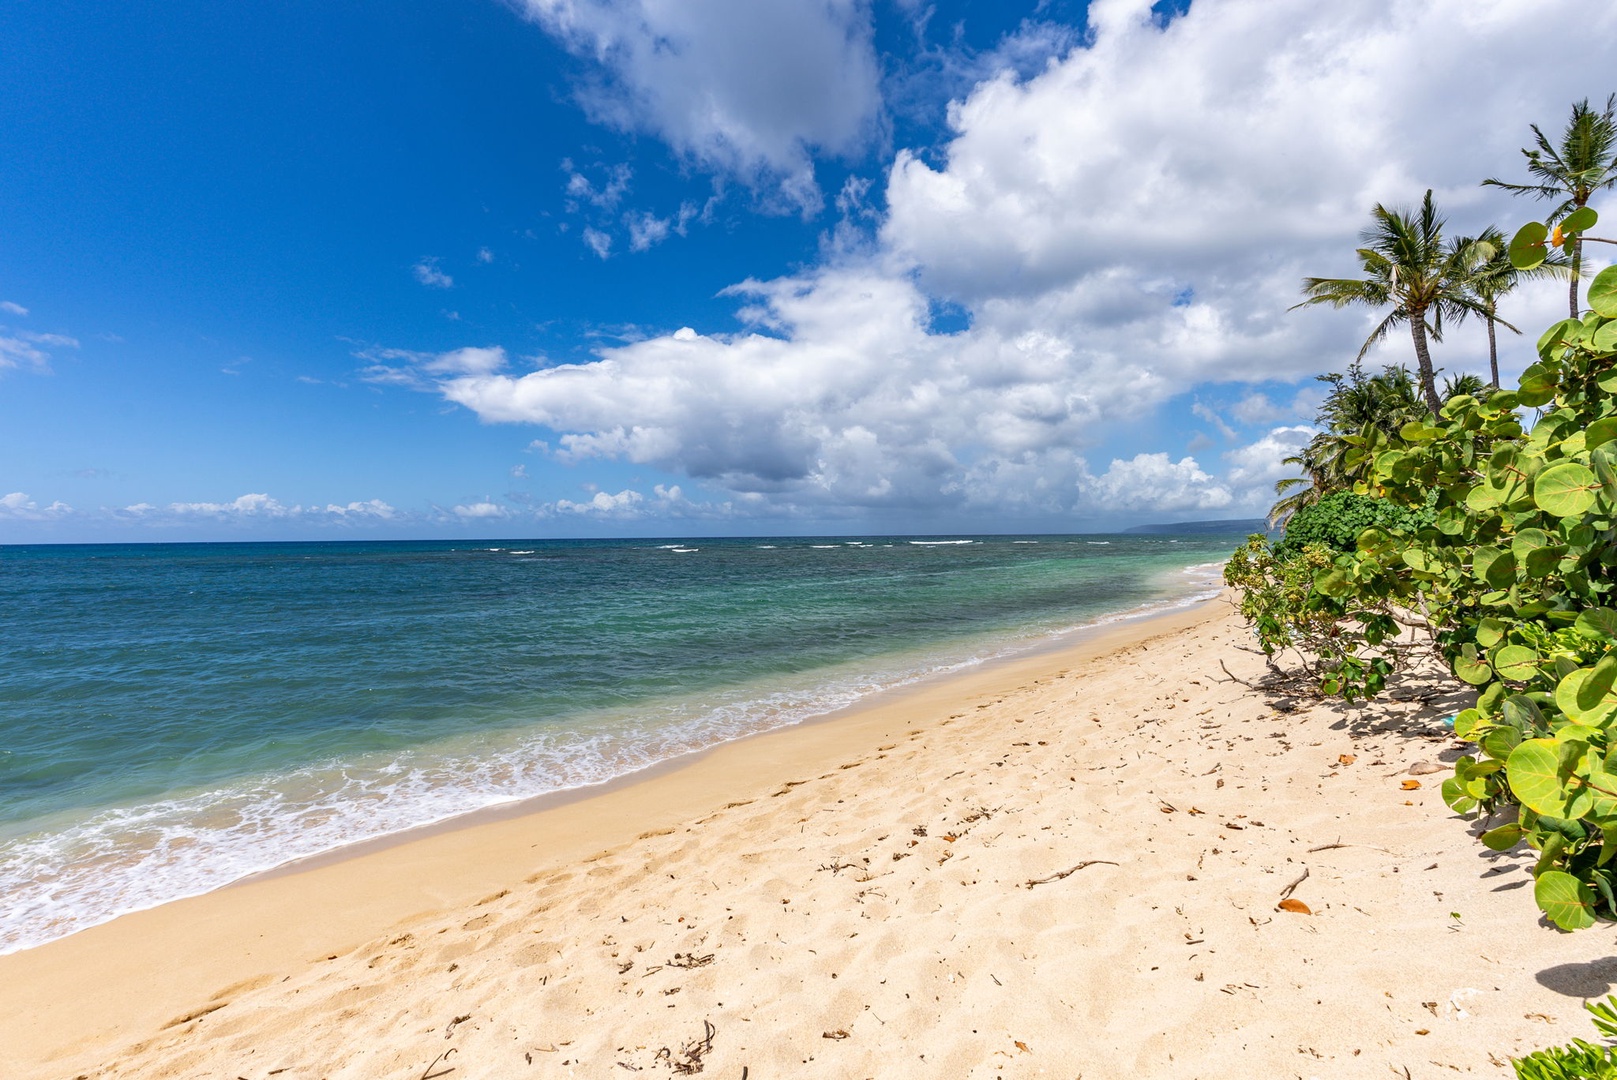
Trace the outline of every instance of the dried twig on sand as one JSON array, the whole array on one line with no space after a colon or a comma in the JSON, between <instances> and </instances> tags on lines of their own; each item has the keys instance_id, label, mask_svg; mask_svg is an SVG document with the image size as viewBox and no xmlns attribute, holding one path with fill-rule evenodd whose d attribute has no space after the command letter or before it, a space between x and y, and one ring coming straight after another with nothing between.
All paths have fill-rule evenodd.
<instances>
[{"instance_id":1,"label":"dried twig on sand","mask_svg":"<svg viewBox=\"0 0 1617 1080\"><path fill-rule=\"evenodd\" d=\"M1037 885L1051 882L1063 879L1078 871L1093 865L1100 864L1119 866L1120 864L1110 860L1095 859L1084 861L1068 869L1040 879L1031 879L1025 883L1025 887L1030 889Z\"/></svg>"}]
</instances>

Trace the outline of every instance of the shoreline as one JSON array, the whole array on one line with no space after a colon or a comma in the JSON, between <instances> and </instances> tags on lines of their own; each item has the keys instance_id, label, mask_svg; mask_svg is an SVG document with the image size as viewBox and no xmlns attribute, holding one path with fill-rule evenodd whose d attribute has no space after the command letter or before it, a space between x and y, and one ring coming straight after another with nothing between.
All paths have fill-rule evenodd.
<instances>
[{"instance_id":1,"label":"shoreline","mask_svg":"<svg viewBox=\"0 0 1617 1080\"><path fill-rule=\"evenodd\" d=\"M1094 621L1048 634L1048 640L1027 643L876 690L851 704L684 752L606 780L538 794L452 815L440 820L347 843L328 850L293 859L226 883L211 892L303 872L434 836L520 818L631 788L692 766L721 749L801 728L833 723L890 705L902 705L905 699L932 686L975 675L987 675L1004 666L1036 661L1098 642L1114 631L1194 611L1223 600L1228 593L1222 588L1213 596L1196 593L1098 617Z\"/></svg>"},{"instance_id":2,"label":"shoreline","mask_svg":"<svg viewBox=\"0 0 1617 1080\"><path fill-rule=\"evenodd\" d=\"M1228 603L1218 601L1101 631L1083 643L931 682L847 714L726 743L669 772L550 808L436 833L142 911L0 960L0 1073L20 1078L233 1076L311 1080L423 1074L447 1051L468 1076L608 1075L621 1067L666 1076L673 1061L703 1063L716 1075L1042 1076L1378 1076L1427 1063L1506 1077L1505 1055L1591 1033L1578 1002L1617 984L1609 927L1565 935L1537 926L1521 853L1488 853L1441 804L1434 784L1402 790L1413 761L1457 752L1440 727L1445 698L1357 707L1281 700L1228 680L1221 667L1250 682L1263 670ZM1302 871L1307 917L1276 910L1276 895Z\"/></svg>"}]
</instances>

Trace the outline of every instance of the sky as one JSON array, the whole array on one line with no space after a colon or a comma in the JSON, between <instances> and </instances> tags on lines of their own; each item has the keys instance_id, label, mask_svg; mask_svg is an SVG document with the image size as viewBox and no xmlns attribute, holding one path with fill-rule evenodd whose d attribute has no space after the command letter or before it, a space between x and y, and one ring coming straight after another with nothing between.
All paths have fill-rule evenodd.
<instances>
[{"instance_id":1,"label":"sky","mask_svg":"<svg viewBox=\"0 0 1617 1080\"><path fill-rule=\"evenodd\" d=\"M1303 276L1352 276L1358 235L1375 204L1414 205L1430 187L1455 233L1519 226L1545 207L1478 184L1487 175L1519 180L1531 123L1558 133L1573 101L1617 91L1617 8L1600 0L1092 0L363 0L245 5L173 1L0 3L0 401L0 543L1097 531L1150 522L1262 516L1315 416L1324 372L1345 370L1379 315L1294 309ZM1504 375L1520 373L1539 330L1564 312L1564 286L1523 287L1501 309L1527 336L1502 335ZM1487 371L1483 327L1451 324L1433 355L1446 374ZM1393 335L1367 362L1411 362L1407 335ZM1594 204L1617 223L1617 199Z\"/></svg>"}]
</instances>

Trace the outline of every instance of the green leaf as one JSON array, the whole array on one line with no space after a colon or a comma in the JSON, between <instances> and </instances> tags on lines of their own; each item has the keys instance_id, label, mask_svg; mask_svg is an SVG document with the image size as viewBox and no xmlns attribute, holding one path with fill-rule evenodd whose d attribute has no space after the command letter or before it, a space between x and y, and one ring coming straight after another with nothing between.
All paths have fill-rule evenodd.
<instances>
[{"instance_id":1,"label":"green leaf","mask_svg":"<svg viewBox=\"0 0 1617 1080\"><path fill-rule=\"evenodd\" d=\"M1538 654L1531 648L1520 645L1507 645L1498 650L1493 657L1494 668L1501 677L1512 681L1523 682L1531 680L1538 675Z\"/></svg>"},{"instance_id":2,"label":"green leaf","mask_svg":"<svg viewBox=\"0 0 1617 1080\"><path fill-rule=\"evenodd\" d=\"M1503 641L1505 634L1505 625L1500 620L1489 617L1478 621L1476 632L1477 644L1486 649L1490 649Z\"/></svg>"},{"instance_id":3,"label":"green leaf","mask_svg":"<svg viewBox=\"0 0 1617 1080\"><path fill-rule=\"evenodd\" d=\"M1467 792L1462 782L1456 777L1450 777L1443 782L1440 789L1440 795L1446 805L1459 814L1465 814L1477 807L1478 801Z\"/></svg>"},{"instance_id":4,"label":"green leaf","mask_svg":"<svg viewBox=\"0 0 1617 1080\"><path fill-rule=\"evenodd\" d=\"M1614 683L1617 679L1617 655L1608 655L1596 665L1575 689L1575 701L1579 711L1585 714L1592 713L1600 709L1610 694Z\"/></svg>"},{"instance_id":5,"label":"green leaf","mask_svg":"<svg viewBox=\"0 0 1617 1080\"><path fill-rule=\"evenodd\" d=\"M1519 730L1532 730L1544 727L1544 716L1535 701L1526 694L1517 693L1505 700L1502 711L1506 722Z\"/></svg>"},{"instance_id":6,"label":"green leaf","mask_svg":"<svg viewBox=\"0 0 1617 1080\"><path fill-rule=\"evenodd\" d=\"M1591 340L1590 345L1595 352L1606 354L1608 353L1617 352L1617 318L1605 323L1597 329Z\"/></svg>"},{"instance_id":7,"label":"green leaf","mask_svg":"<svg viewBox=\"0 0 1617 1080\"><path fill-rule=\"evenodd\" d=\"M1584 637L1599 640L1608 640L1617 639L1617 610L1607 607L1588 608L1579 614L1574 625L1575 632Z\"/></svg>"},{"instance_id":8,"label":"green leaf","mask_svg":"<svg viewBox=\"0 0 1617 1080\"><path fill-rule=\"evenodd\" d=\"M1547 256L1546 240L1549 235L1549 228L1541 222L1529 222L1518 230L1511 241L1508 250L1508 258L1513 266L1521 270L1530 270L1541 264Z\"/></svg>"},{"instance_id":9,"label":"green leaf","mask_svg":"<svg viewBox=\"0 0 1617 1080\"><path fill-rule=\"evenodd\" d=\"M1595 420L1589 424L1585 431L1585 446L1591 450L1605 443L1617 438L1617 416L1610 416ZM1610 325L1617 326L1616 320Z\"/></svg>"},{"instance_id":10,"label":"green leaf","mask_svg":"<svg viewBox=\"0 0 1617 1080\"><path fill-rule=\"evenodd\" d=\"M1511 540L1511 548L1519 560L1525 559L1528 553L1536 549L1546 546L1549 539L1547 534L1542 530L1534 528L1527 528L1519 531Z\"/></svg>"},{"instance_id":11,"label":"green leaf","mask_svg":"<svg viewBox=\"0 0 1617 1080\"><path fill-rule=\"evenodd\" d=\"M1569 931L1585 928L1594 924L1594 894L1590 888L1571 874L1557 870L1549 870L1539 875L1534 890L1535 900L1542 911L1561 929Z\"/></svg>"},{"instance_id":12,"label":"green leaf","mask_svg":"<svg viewBox=\"0 0 1617 1080\"><path fill-rule=\"evenodd\" d=\"M1465 504L1468 509L1477 514L1484 514L1500 505L1501 501L1501 493L1498 489L1487 483L1482 483L1471 489L1467 494Z\"/></svg>"},{"instance_id":13,"label":"green leaf","mask_svg":"<svg viewBox=\"0 0 1617 1080\"><path fill-rule=\"evenodd\" d=\"M1590 307L1598 314L1607 318L1617 318L1617 265L1607 267L1595 276L1588 286L1587 299Z\"/></svg>"},{"instance_id":14,"label":"green leaf","mask_svg":"<svg viewBox=\"0 0 1617 1080\"><path fill-rule=\"evenodd\" d=\"M1593 797L1579 780L1563 773L1559 759L1562 746L1551 739L1535 739L1522 742L1510 755L1506 764L1506 774L1512 792L1522 804L1543 815L1566 818L1579 817L1593 807Z\"/></svg>"},{"instance_id":15,"label":"green leaf","mask_svg":"<svg viewBox=\"0 0 1617 1080\"><path fill-rule=\"evenodd\" d=\"M1418 572L1429 572L1432 568L1432 558L1426 551L1416 547L1412 547L1405 550L1402 554L1403 562L1412 569Z\"/></svg>"},{"instance_id":16,"label":"green leaf","mask_svg":"<svg viewBox=\"0 0 1617 1080\"><path fill-rule=\"evenodd\" d=\"M1559 224L1563 234L1584 232L1598 222L1598 214L1591 208L1584 206L1578 208L1564 218Z\"/></svg>"},{"instance_id":17,"label":"green leaf","mask_svg":"<svg viewBox=\"0 0 1617 1080\"><path fill-rule=\"evenodd\" d=\"M1351 584L1345 571L1338 569L1333 569L1319 576L1315 582L1315 589L1327 597L1338 598L1346 595L1351 589Z\"/></svg>"},{"instance_id":18,"label":"green leaf","mask_svg":"<svg viewBox=\"0 0 1617 1080\"><path fill-rule=\"evenodd\" d=\"M1540 473L1533 484L1533 502L1543 511L1557 517L1568 518L1585 513L1594 503L1594 490L1600 486L1594 473L1584 466L1575 462L1562 462Z\"/></svg>"},{"instance_id":19,"label":"green leaf","mask_svg":"<svg viewBox=\"0 0 1617 1080\"><path fill-rule=\"evenodd\" d=\"M1491 850L1499 852L1507 851L1516 846L1521 840L1523 833L1521 826L1515 823L1510 823L1485 832L1480 837L1481 842Z\"/></svg>"},{"instance_id":20,"label":"green leaf","mask_svg":"<svg viewBox=\"0 0 1617 1080\"><path fill-rule=\"evenodd\" d=\"M1485 754L1497 761L1506 761L1515 748L1522 740L1521 733L1513 727L1501 726L1490 729L1480 740L1479 745Z\"/></svg>"},{"instance_id":21,"label":"green leaf","mask_svg":"<svg viewBox=\"0 0 1617 1080\"><path fill-rule=\"evenodd\" d=\"M1504 550L1486 566L1485 581L1495 589L1504 590L1516 584L1516 559L1514 553Z\"/></svg>"},{"instance_id":22,"label":"green leaf","mask_svg":"<svg viewBox=\"0 0 1617 1080\"><path fill-rule=\"evenodd\" d=\"M1481 720L1481 715L1477 709L1469 708L1462 711L1455 716L1454 729L1457 738L1464 739L1469 739Z\"/></svg>"},{"instance_id":23,"label":"green leaf","mask_svg":"<svg viewBox=\"0 0 1617 1080\"><path fill-rule=\"evenodd\" d=\"M1580 328L1581 324L1578 320L1566 319L1556 323L1546 330L1537 344L1537 350L1540 356L1545 356L1558 345L1564 342L1568 334ZM1522 385L1525 390L1529 376L1539 380L1548 380L1553 397L1554 378L1546 373L1542 367L1536 364L1528 367L1524 372L1522 378ZM1534 404L1523 400L1521 404ZM1535 386L1542 384L1536 381Z\"/></svg>"},{"instance_id":24,"label":"green leaf","mask_svg":"<svg viewBox=\"0 0 1617 1080\"><path fill-rule=\"evenodd\" d=\"M1492 681L1493 673L1486 661L1479 658L1473 645L1467 644L1462 647L1461 653L1455 657L1453 663L1455 676L1468 684L1481 686Z\"/></svg>"}]
</instances>

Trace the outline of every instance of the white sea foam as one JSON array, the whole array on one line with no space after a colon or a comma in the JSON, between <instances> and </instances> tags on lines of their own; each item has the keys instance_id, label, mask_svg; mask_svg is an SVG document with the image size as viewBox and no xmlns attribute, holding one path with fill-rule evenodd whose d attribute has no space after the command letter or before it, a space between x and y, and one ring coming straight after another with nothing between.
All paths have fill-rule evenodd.
<instances>
[{"instance_id":1,"label":"white sea foam","mask_svg":"<svg viewBox=\"0 0 1617 1080\"><path fill-rule=\"evenodd\" d=\"M944 546L967 545L977 543L977 541L968 539L956 539L952 540L935 540L931 541L921 540L909 540L908 544L919 546Z\"/></svg>"}]
</instances>

